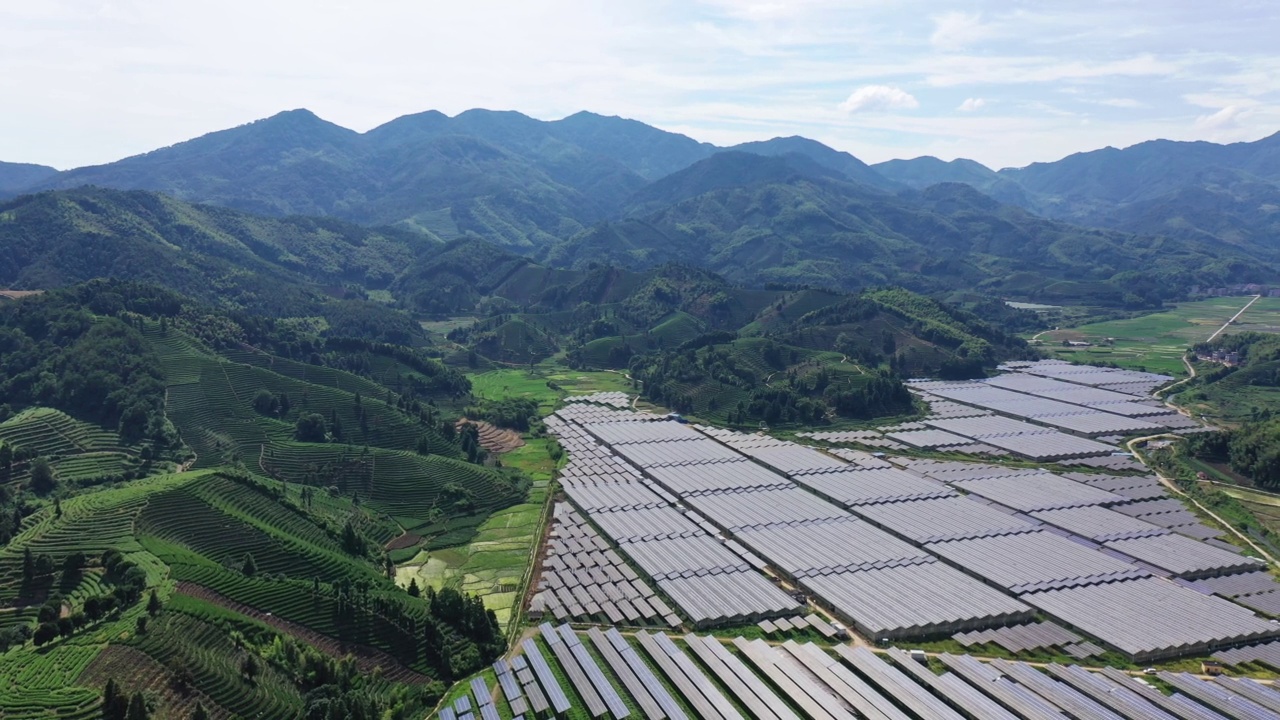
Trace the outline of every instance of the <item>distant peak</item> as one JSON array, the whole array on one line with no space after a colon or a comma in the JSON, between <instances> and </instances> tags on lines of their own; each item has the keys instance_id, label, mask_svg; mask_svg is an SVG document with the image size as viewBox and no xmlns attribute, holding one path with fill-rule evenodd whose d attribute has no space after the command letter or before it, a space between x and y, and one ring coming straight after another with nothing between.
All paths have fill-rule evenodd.
<instances>
[{"instance_id":1,"label":"distant peak","mask_svg":"<svg viewBox=\"0 0 1280 720\"><path fill-rule=\"evenodd\" d=\"M278 120L317 121L322 120L317 115L308 109L304 108L298 108L280 112L268 118L269 121Z\"/></svg>"}]
</instances>

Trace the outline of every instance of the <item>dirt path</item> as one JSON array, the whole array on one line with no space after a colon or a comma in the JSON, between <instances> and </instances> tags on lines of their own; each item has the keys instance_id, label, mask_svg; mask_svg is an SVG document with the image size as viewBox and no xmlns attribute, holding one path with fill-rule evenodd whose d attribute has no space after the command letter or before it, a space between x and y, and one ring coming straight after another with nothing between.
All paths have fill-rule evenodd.
<instances>
[{"instance_id":1,"label":"dirt path","mask_svg":"<svg viewBox=\"0 0 1280 720\"><path fill-rule=\"evenodd\" d=\"M1031 341L1037 341L1041 336L1050 332L1054 332L1060 329L1060 327L1055 327L1051 330L1042 331L1032 336Z\"/></svg>"}]
</instances>

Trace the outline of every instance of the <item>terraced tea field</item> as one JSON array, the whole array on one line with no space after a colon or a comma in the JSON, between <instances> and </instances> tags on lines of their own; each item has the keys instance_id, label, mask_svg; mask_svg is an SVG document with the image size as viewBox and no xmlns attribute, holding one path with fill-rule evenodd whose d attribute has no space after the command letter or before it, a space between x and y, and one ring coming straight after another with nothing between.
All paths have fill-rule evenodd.
<instances>
[{"instance_id":1,"label":"terraced tea field","mask_svg":"<svg viewBox=\"0 0 1280 720\"><path fill-rule=\"evenodd\" d=\"M518 502L523 490L494 471L438 455L423 456L412 452L384 450L379 448L359 449L343 445L278 442L265 447L259 462L270 476L298 483L332 485L343 495L357 493L372 506L397 518L403 527L422 535L429 535L443 527L440 517L486 516L490 511Z\"/></svg>"},{"instance_id":2,"label":"terraced tea field","mask_svg":"<svg viewBox=\"0 0 1280 720\"><path fill-rule=\"evenodd\" d=\"M123 447L116 433L73 418L59 411L48 408L33 408L21 412L0 425L0 440L16 448L24 448L49 459L60 480L72 483L119 476L134 469L140 462L138 458L140 447ZM28 468L24 465L18 465L9 482L25 482L28 478Z\"/></svg>"}]
</instances>

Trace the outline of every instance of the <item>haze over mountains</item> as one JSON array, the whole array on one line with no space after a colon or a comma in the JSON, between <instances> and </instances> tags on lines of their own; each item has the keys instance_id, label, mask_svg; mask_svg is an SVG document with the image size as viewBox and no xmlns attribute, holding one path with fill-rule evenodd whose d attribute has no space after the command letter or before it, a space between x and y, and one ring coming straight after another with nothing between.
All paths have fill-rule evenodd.
<instances>
[{"instance_id":1,"label":"haze over mountains","mask_svg":"<svg viewBox=\"0 0 1280 720\"><path fill-rule=\"evenodd\" d=\"M470 234L559 268L605 263L640 269L673 261L703 267L742 284L801 283L848 289L896 283L922 291L986 288L1004 295L1050 299L1154 300L1181 292L1191 285L1273 280L1280 253L1274 242L1280 199L1280 136L1232 145L1154 141L1123 150L1107 149L997 173L973 161L920 158L868 165L853 156L799 136L721 148L637 122L583 112L548 123L518 113L472 110L451 118L432 111L399 118L362 134L339 127L298 109L113 163L59 172L37 166L0 165L0 196L90 186L164 193L183 201L214 204L261 216L327 216L366 226L399 228L432 243ZM181 247L172 236L184 223L165 220L156 236ZM21 266L2 282L35 282ZM18 198L5 207L22 208L34 201ZM11 226L5 234L12 241L25 233ZM109 206L120 196L99 195Z\"/></svg>"}]
</instances>

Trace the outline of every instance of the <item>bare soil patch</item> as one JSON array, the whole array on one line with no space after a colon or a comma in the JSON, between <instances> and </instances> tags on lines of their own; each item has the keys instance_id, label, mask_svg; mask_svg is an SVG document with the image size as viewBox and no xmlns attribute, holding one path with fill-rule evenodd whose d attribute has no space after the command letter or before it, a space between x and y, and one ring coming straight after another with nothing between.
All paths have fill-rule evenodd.
<instances>
[{"instance_id":1,"label":"bare soil patch","mask_svg":"<svg viewBox=\"0 0 1280 720\"><path fill-rule=\"evenodd\" d=\"M459 427L465 423L470 423L476 426L479 432L478 438L481 445L491 453L498 454L509 452L526 444L518 431L498 427L485 421L469 420L465 417L457 421Z\"/></svg>"}]
</instances>

